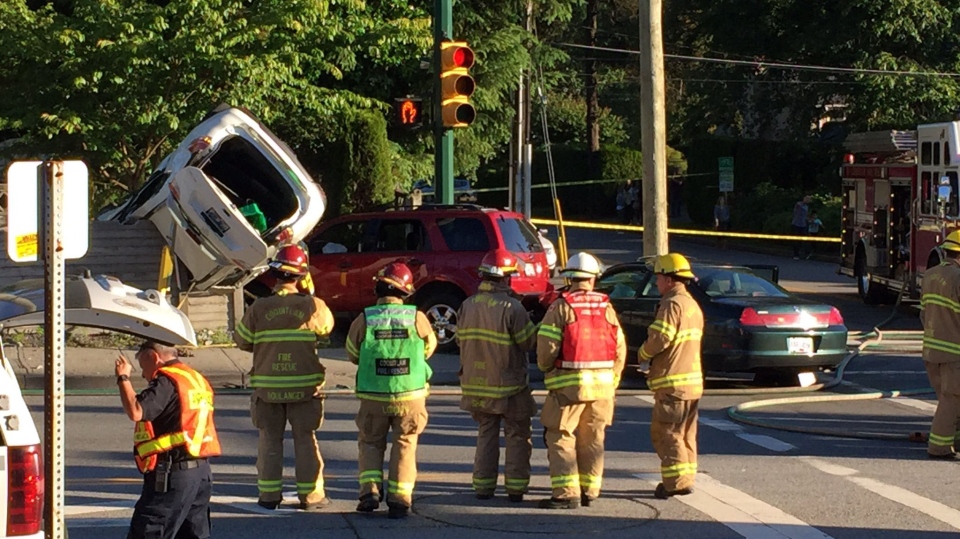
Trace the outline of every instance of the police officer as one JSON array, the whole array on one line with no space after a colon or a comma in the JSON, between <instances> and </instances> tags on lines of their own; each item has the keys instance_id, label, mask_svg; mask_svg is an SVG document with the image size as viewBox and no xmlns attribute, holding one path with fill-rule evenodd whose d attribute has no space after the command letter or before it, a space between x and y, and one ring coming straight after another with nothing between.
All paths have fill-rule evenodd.
<instances>
[{"instance_id":1,"label":"police officer","mask_svg":"<svg viewBox=\"0 0 960 539\"><path fill-rule=\"evenodd\" d=\"M289 245L281 249L269 266L277 282L274 295L257 299L246 311L234 334L234 340L240 349L253 352L253 366L250 384L254 391L251 400L251 415L253 423L259 430L257 469L258 475L258 505L275 510L282 502L283 441L286 424L290 424L294 440L296 487L300 510L318 509L328 504L323 483L323 462L315 434L323 420L323 401L319 393L326 373L317 355L317 343L330 335L334 323L333 316L322 300L298 291L298 281L308 273L307 256L297 245Z\"/></svg>"},{"instance_id":2,"label":"police officer","mask_svg":"<svg viewBox=\"0 0 960 539\"><path fill-rule=\"evenodd\" d=\"M535 347L537 332L525 308L513 295L509 282L510 276L518 271L518 262L513 254L505 250L494 250L485 256L478 269L483 280L477 293L466 300L459 309L457 337L460 349L460 380L462 392L461 409L471 412L479 427L472 484L478 498L484 500L492 498L497 485L500 441L500 426L502 422L506 441L506 457L504 471L506 491L511 502L521 502L529 484L532 446L531 435L531 419L537 410L529 384L527 352Z\"/></svg>"},{"instance_id":3,"label":"police officer","mask_svg":"<svg viewBox=\"0 0 960 539\"><path fill-rule=\"evenodd\" d=\"M148 387L138 394L133 389L130 377L132 367L121 354L116 361L115 371L123 408L129 418L136 422L134 437L134 455L139 471L145 475L140 499L136 504L127 539L205 539L210 537L209 503L211 495L212 474L207 458L222 454L214 423L213 392L209 383L201 374L178 360L176 348L149 339L141 345L136 356L143 377L149 382Z\"/></svg>"},{"instance_id":4,"label":"police officer","mask_svg":"<svg viewBox=\"0 0 960 539\"><path fill-rule=\"evenodd\" d=\"M703 315L699 306L687 290L687 282L694 277L689 263L682 255L673 253L657 257L654 266L657 288L662 297L657 307L655 319L648 329L648 335L638 354L642 366L649 362L647 383L655 398L651 423L651 440L661 461L662 482L656 486L654 496L660 499L691 493L697 469L697 434L698 404L703 391L703 379L701 369L700 344L703 327Z\"/></svg>"},{"instance_id":5,"label":"police officer","mask_svg":"<svg viewBox=\"0 0 960 539\"><path fill-rule=\"evenodd\" d=\"M537 354L538 366L545 374L545 383L548 393L540 415L545 431L553 497L539 501L539 507L551 509L571 509L590 504L599 496L602 479L605 429L612 423L615 391L625 364L626 342L615 312L606 295L592 291L597 277L600 273L600 263L593 255L580 252L570 258L560 274L572 280L570 288L548 308L538 333Z\"/></svg>"},{"instance_id":6,"label":"police officer","mask_svg":"<svg viewBox=\"0 0 960 539\"><path fill-rule=\"evenodd\" d=\"M388 432L393 432L387 493L388 513L389 518L404 518L410 510L416 477L416 450L419 435L427 424L426 398L431 370L426 361L436 349L437 341L428 319L412 305L405 305L404 300L414 292L412 271L403 263L392 263L379 271L375 278L376 305L367 308L351 325L345 346L349 360L358 365L355 393L362 401L355 421L358 427L360 500L356 510L360 512L371 512L378 509L382 498L383 464Z\"/></svg>"},{"instance_id":7,"label":"police officer","mask_svg":"<svg viewBox=\"0 0 960 539\"><path fill-rule=\"evenodd\" d=\"M935 459L952 459L956 457L956 441L960 411L960 229L949 234L942 245L946 260L938 266L925 271L922 282L921 307L921 319L924 329L922 354L931 385L937 394L938 402L928 439L928 457Z\"/></svg>"}]
</instances>

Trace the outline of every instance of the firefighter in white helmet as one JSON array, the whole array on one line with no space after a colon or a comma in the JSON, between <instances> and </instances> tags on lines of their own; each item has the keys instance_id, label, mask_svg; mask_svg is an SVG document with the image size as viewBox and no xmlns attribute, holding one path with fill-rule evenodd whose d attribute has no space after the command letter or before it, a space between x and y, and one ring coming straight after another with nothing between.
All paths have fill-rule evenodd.
<instances>
[{"instance_id":1,"label":"firefighter in white helmet","mask_svg":"<svg viewBox=\"0 0 960 539\"><path fill-rule=\"evenodd\" d=\"M654 494L659 499L691 493L697 468L697 434L698 404L703 391L700 348L703 325L703 314L698 304L687 291L687 282L694 278L689 262L680 254L671 253L657 257L654 266L657 288L662 297L657 307L654 322L649 326L647 339L638 351L641 366L649 362L647 383L655 398L651 422L651 440L661 461L661 483L657 485Z\"/></svg>"},{"instance_id":2,"label":"firefighter in white helmet","mask_svg":"<svg viewBox=\"0 0 960 539\"><path fill-rule=\"evenodd\" d=\"M530 477L531 437L531 419L536 413L536 406L529 384L527 352L536 345L537 331L527 311L513 294L510 285L510 276L518 272L518 259L507 250L499 249L486 254L478 269L483 280L477 293L464 301L458 313L457 339L460 347L460 380L462 392L461 408L470 412L479 426L472 482L477 498L483 500L492 498L497 487L501 422L506 440L506 453L504 469L504 485L510 501L520 502L527 491Z\"/></svg>"},{"instance_id":3,"label":"firefighter in white helmet","mask_svg":"<svg viewBox=\"0 0 960 539\"><path fill-rule=\"evenodd\" d=\"M935 391L938 401L928 440L928 456L935 459L955 459L960 412L960 229L949 234L941 246L946 258L943 263L926 271L923 275L921 297L921 319L924 329L922 354L931 385Z\"/></svg>"},{"instance_id":4,"label":"firefighter in white helmet","mask_svg":"<svg viewBox=\"0 0 960 539\"><path fill-rule=\"evenodd\" d=\"M537 347L538 366L545 374L545 383L548 393L541 414L541 422L545 430L552 490L552 497L540 501L539 507L549 509L571 509L590 504L599 496L602 481L605 429L612 423L615 391L625 364L626 342L615 312L605 294L593 292L595 281L601 271L599 261L592 255L580 252L570 258L561 274L572 281L570 288L549 307L539 329Z\"/></svg>"}]
</instances>

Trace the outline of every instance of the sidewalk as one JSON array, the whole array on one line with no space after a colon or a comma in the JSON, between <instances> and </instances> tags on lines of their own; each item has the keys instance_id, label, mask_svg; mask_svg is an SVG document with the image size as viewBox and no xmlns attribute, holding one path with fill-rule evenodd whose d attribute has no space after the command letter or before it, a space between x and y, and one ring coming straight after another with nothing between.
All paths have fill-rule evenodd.
<instances>
[{"instance_id":1,"label":"sidewalk","mask_svg":"<svg viewBox=\"0 0 960 539\"><path fill-rule=\"evenodd\" d=\"M252 363L251 354L232 347L210 347L190 350L181 359L205 375L214 388L246 388ZM114 361L118 354L117 348L66 348L66 388L71 389L110 389L115 388ZM7 345L5 352L21 384L21 389L42 389L44 382L44 348ZM356 367L347 360L344 348L332 348L321 350L321 361L326 369L326 388L331 389L346 389L354 387ZM458 385L459 355L449 354L435 354L429 361L433 371L430 385L439 386ZM123 350L124 355L133 363L134 373L131 377L137 389L145 385L140 377L138 367L134 361L135 349Z\"/></svg>"}]
</instances>

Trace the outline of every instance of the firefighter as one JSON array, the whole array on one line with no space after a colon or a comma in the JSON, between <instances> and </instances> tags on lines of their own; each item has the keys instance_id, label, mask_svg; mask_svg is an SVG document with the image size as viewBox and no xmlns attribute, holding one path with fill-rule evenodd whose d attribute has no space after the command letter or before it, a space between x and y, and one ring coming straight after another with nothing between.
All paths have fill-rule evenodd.
<instances>
[{"instance_id":1,"label":"firefighter","mask_svg":"<svg viewBox=\"0 0 960 539\"><path fill-rule=\"evenodd\" d=\"M949 234L941 246L947 259L941 264L925 271L922 282L921 307L921 319L924 329L922 354L931 385L937 394L938 402L928 439L928 457L935 459L952 459L956 457L956 439L960 414L960 229Z\"/></svg>"},{"instance_id":2,"label":"firefighter","mask_svg":"<svg viewBox=\"0 0 960 539\"><path fill-rule=\"evenodd\" d=\"M478 425L478 435L473 474L473 485L477 498L483 500L491 499L497 487L501 422L506 440L506 456L504 471L506 491L511 502L521 502L529 484L532 447L531 434L531 419L536 413L536 406L529 384L527 352L536 345L537 331L521 302L513 296L509 277L518 271L518 259L507 250L495 250L485 255L478 269L483 280L477 293L466 300L459 309L457 336L460 349L460 380L462 392L461 409L469 411Z\"/></svg>"},{"instance_id":3,"label":"firefighter","mask_svg":"<svg viewBox=\"0 0 960 539\"><path fill-rule=\"evenodd\" d=\"M251 400L251 418L259 433L257 468L258 476L258 505L275 510L282 502L283 441L286 424L290 424L294 442L296 486L300 510L317 510L330 502L324 494L323 463L316 437L323 418L323 401L320 391L324 381L325 370L318 357L317 342L327 339L333 328L334 320L332 314L323 301L299 291L297 282L308 272L307 256L297 245L289 245L279 250L269 266L277 282L273 295L257 299L246 311L234 334L234 339L240 350L253 351L253 367L249 383L254 390Z\"/></svg>"},{"instance_id":4,"label":"firefighter","mask_svg":"<svg viewBox=\"0 0 960 539\"><path fill-rule=\"evenodd\" d=\"M371 512L378 509L382 498L383 464L388 432L393 432L387 492L388 517L403 518L409 513L416 476L416 450L419 435L427 424L426 398L431 370L426 360L433 354L437 345L436 336L426 316L412 305L405 305L403 301L414 292L412 271L403 263L391 263L379 271L374 279L377 304L367 308L350 326L345 346L349 360L358 366L355 393L361 401L356 421L358 429L360 495L357 512Z\"/></svg>"},{"instance_id":5,"label":"firefighter","mask_svg":"<svg viewBox=\"0 0 960 539\"><path fill-rule=\"evenodd\" d=\"M221 455L220 444L214 424L213 392L209 383L202 375L177 359L177 348L154 341L145 341L135 355L143 375L149 386L137 395L130 381L131 366L122 355L117 358L115 367L122 405L128 417L136 423L134 435L134 455L138 470L145 475L141 496L136 504L127 539L162 538L206 539L210 537L209 503L211 495L212 475L207 458Z\"/></svg>"},{"instance_id":6,"label":"firefighter","mask_svg":"<svg viewBox=\"0 0 960 539\"><path fill-rule=\"evenodd\" d=\"M602 478L605 428L612 424L615 391L625 364L626 342L615 312L606 295L592 291L596 278L600 273L600 263L593 255L580 252L570 258L560 274L572 280L570 288L548 308L538 333L537 352L538 367L545 373L545 386L549 390L541 414L541 422L545 430L552 489L552 497L540 501L539 507L550 509L572 509L583 505L588 506L599 496Z\"/></svg>"},{"instance_id":7,"label":"firefighter","mask_svg":"<svg viewBox=\"0 0 960 539\"><path fill-rule=\"evenodd\" d=\"M648 361L647 383L655 398L651 422L651 440L661 461L662 482L657 485L654 495L658 500L691 493L697 469L697 439L698 404L703 392L703 379L701 369L700 344L703 327L703 315L699 306L687 290L687 282L694 277L689 262L680 254L671 253L657 257L654 266L657 288L662 297L657 307L654 322L648 327L648 336L638 352L643 371Z\"/></svg>"}]
</instances>

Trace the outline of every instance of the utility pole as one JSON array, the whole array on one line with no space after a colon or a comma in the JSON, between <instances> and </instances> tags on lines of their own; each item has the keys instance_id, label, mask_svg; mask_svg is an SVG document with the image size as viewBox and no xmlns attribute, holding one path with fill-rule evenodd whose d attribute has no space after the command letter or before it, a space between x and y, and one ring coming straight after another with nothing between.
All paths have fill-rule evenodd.
<instances>
[{"instance_id":1,"label":"utility pole","mask_svg":"<svg viewBox=\"0 0 960 539\"><path fill-rule=\"evenodd\" d=\"M669 249L667 233L667 206L665 120L665 91L662 40L662 0L640 0L640 7L641 99L641 141L643 161L642 193L643 197L643 256L666 254Z\"/></svg>"},{"instance_id":2,"label":"utility pole","mask_svg":"<svg viewBox=\"0 0 960 539\"><path fill-rule=\"evenodd\" d=\"M591 56L584 64L585 78L586 122L586 135L588 155L588 179L593 180L600 179L600 140L599 115L598 80L595 56ZM587 0L587 16L585 25L587 30L587 44L594 48L597 44L597 35L599 8L600 0Z\"/></svg>"},{"instance_id":3,"label":"utility pole","mask_svg":"<svg viewBox=\"0 0 960 539\"><path fill-rule=\"evenodd\" d=\"M435 177L434 181L435 195L435 201L441 204L453 204L454 200L453 158L454 140L454 135L452 130L444 128L442 114L441 48L440 43L444 40L451 40L453 35L452 20L452 0L435 0L433 21L434 25L434 99L433 108L435 151Z\"/></svg>"},{"instance_id":4,"label":"utility pole","mask_svg":"<svg viewBox=\"0 0 960 539\"><path fill-rule=\"evenodd\" d=\"M520 96L523 101L524 116L520 134L520 144L522 169L521 192L516 211L523 214L528 219L532 217L532 171L533 149L531 134L532 115L531 90L532 83L531 66L522 75L521 91ZM526 0L525 26L528 33L532 33L533 25L533 0Z\"/></svg>"}]
</instances>

